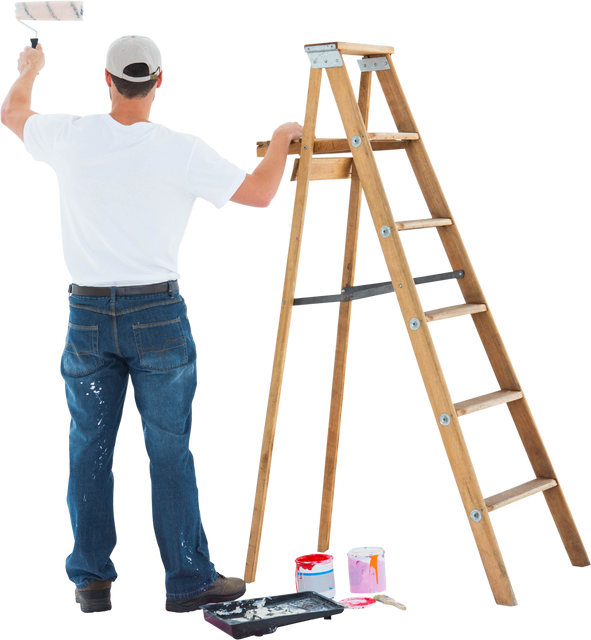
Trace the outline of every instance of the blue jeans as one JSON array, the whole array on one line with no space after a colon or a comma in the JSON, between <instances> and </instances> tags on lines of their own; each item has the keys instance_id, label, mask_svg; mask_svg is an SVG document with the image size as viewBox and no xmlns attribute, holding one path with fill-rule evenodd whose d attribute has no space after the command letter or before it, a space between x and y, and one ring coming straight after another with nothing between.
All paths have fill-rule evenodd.
<instances>
[{"instance_id":1,"label":"blue jeans","mask_svg":"<svg viewBox=\"0 0 591 640\"><path fill-rule=\"evenodd\" d=\"M190 598L211 587L218 575L209 558L208 544L201 522L193 458L189 448L193 400L196 388L196 350L183 297L169 285L169 292L146 295L117 296L115 286L108 297L71 295L68 329L61 365L71 417L70 434L70 472L67 499L74 536L74 549L65 562L68 575L80 590L95 580L115 580L117 575L110 556L116 543L113 509L113 452L124 403L129 375L132 380L136 404L141 416L146 448L150 460L153 524L166 574L165 583L167 599Z\"/></svg>"}]
</instances>

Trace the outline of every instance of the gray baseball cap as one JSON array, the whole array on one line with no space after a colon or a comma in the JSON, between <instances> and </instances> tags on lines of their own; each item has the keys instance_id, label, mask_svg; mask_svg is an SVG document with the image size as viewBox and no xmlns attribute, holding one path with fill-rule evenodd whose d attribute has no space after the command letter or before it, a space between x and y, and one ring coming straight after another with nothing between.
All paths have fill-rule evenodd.
<instances>
[{"instance_id":1,"label":"gray baseball cap","mask_svg":"<svg viewBox=\"0 0 591 640\"><path fill-rule=\"evenodd\" d=\"M134 35L130 35L115 40L110 46L107 53L106 65L106 69L113 75L131 82L148 82L146 81L157 79L161 71L161 55L157 46L150 38ZM124 72L125 67L136 63L143 63L147 64L149 71L149 75L141 77L134 77L126 75Z\"/></svg>"}]
</instances>

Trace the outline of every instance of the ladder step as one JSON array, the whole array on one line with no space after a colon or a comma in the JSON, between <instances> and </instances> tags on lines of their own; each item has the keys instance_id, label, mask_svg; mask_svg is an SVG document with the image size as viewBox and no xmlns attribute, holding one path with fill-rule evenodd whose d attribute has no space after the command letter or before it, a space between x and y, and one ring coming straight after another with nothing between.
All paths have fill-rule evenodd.
<instances>
[{"instance_id":1,"label":"ladder step","mask_svg":"<svg viewBox=\"0 0 591 640\"><path fill-rule=\"evenodd\" d=\"M467 304L464 304L447 307L425 312L425 315L427 322L431 322L455 317L487 311L487 308L485 304L480 304L471 303Z\"/></svg>"},{"instance_id":2,"label":"ladder step","mask_svg":"<svg viewBox=\"0 0 591 640\"><path fill-rule=\"evenodd\" d=\"M452 224L451 218L437 218L422 217L418 218L396 218L396 228L404 233L405 230L410 229L432 229L435 227L443 227Z\"/></svg>"},{"instance_id":3,"label":"ladder step","mask_svg":"<svg viewBox=\"0 0 591 640\"><path fill-rule=\"evenodd\" d=\"M302 53L304 56L306 51L314 52L319 50L323 52L329 51L332 49L336 50L348 58L352 56L366 56L379 54L384 55L391 55L395 56L398 51L398 47L394 44L390 42L371 42L368 40L351 40L344 38L336 38L329 40L306 40L306 42L302 42Z\"/></svg>"},{"instance_id":4,"label":"ladder step","mask_svg":"<svg viewBox=\"0 0 591 640\"><path fill-rule=\"evenodd\" d=\"M458 417L492 407L501 404L510 402L522 398L524 394L520 391L506 390L501 390L495 392L457 403L453 404Z\"/></svg>"},{"instance_id":5,"label":"ladder step","mask_svg":"<svg viewBox=\"0 0 591 640\"><path fill-rule=\"evenodd\" d=\"M536 478L536 479L485 499L485 504L489 512L495 510L524 498L557 486L557 482L555 479L543 478Z\"/></svg>"},{"instance_id":6,"label":"ladder step","mask_svg":"<svg viewBox=\"0 0 591 640\"><path fill-rule=\"evenodd\" d=\"M349 158L313 158L311 163L309 180L316 180L351 179L353 159ZM295 158L291 181L297 180L299 168L299 158Z\"/></svg>"},{"instance_id":7,"label":"ladder step","mask_svg":"<svg viewBox=\"0 0 591 640\"><path fill-rule=\"evenodd\" d=\"M368 131L367 135L373 151L377 153L401 153L408 148L408 143L419 139L419 134L411 132L406 133L389 129L375 129ZM314 148L312 154L315 158L335 154L340 156L351 153L351 146L346 136L327 136L319 135L314 138ZM256 160L262 160L271 145L271 138L257 138L254 142L253 153ZM302 138L292 140L287 153L290 158L299 158L302 151Z\"/></svg>"},{"instance_id":8,"label":"ladder step","mask_svg":"<svg viewBox=\"0 0 591 640\"><path fill-rule=\"evenodd\" d=\"M370 141L381 142L395 142L399 140L419 140L419 134L413 132L395 131L391 129L370 129L367 135Z\"/></svg>"},{"instance_id":9,"label":"ladder step","mask_svg":"<svg viewBox=\"0 0 591 640\"><path fill-rule=\"evenodd\" d=\"M359 282L352 287L345 287L342 292L336 291L332 293L319 293L303 294L294 298L293 306L297 308L310 307L324 307L342 302L360 302L393 295L394 289L390 280L372 280L368 282ZM425 287L430 285L453 281L464 277L464 271L451 271L435 271L428 273L424 273L414 276L414 282L417 287Z\"/></svg>"}]
</instances>

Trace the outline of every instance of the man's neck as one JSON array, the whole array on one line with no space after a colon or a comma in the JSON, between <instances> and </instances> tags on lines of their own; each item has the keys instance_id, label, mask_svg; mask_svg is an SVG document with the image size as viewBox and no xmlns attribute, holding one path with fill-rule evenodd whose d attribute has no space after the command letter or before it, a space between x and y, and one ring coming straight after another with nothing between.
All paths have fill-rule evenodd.
<instances>
[{"instance_id":1,"label":"man's neck","mask_svg":"<svg viewBox=\"0 0 591 640\"><path fill-rule=\"evenodd\" d=\"M138 122L150 122L149 118L152 100L143 99L125 99L113 101L112 110L110 115L113 119L122 124L128 126Z\"/></svg>"}]
</instances>

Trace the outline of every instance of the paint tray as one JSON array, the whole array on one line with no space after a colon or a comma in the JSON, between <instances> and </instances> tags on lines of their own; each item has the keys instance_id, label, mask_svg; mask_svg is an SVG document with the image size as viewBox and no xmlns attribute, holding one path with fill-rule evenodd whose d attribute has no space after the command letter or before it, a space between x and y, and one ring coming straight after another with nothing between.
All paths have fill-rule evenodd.
<instances>
[{"instance_id":1,"label":"paint tray","mask_svg":"<svg viewBox=\"0 0 591 640\"><path fill-rule=\"evenodd\" d=\"M263 598L239 600L227 603L206 605L201 607L204 612L205 620L235 638L245 638L253 635L260 636L275 632L279 627L317 618L330 619L332 615L342 613L345 608L332 600L312 591Z\"/></svg>"}]
</instances>

